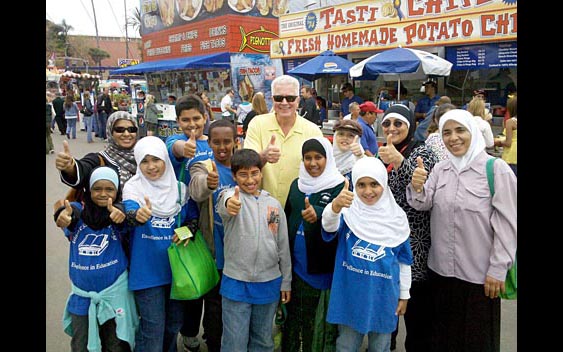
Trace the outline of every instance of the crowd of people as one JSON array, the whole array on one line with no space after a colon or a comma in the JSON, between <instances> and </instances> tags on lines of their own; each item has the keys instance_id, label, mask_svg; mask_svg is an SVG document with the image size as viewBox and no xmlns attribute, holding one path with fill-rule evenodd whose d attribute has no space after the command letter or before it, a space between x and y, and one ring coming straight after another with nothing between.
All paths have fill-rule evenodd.
<instances>
[{"instance_id":1,"label":"crowd of people","mask_svg":"<svg viewBox=\"0 0 563 352\"><path fill-rule=\"evenodd\" d=\"M176 122L182 133L163 139L152 135L140 136L137 120L127 111L108 111L103 94L95 106L104 125L98 133L109 142L103 151L75 157L67 139L54 159L62 183L83 193L82 201L63 200L55 210L54 220L69 241L69 271L72 291L65 308L65 332L71 336L71 351L176 351L180 335L184 352L198 352L200 321L208 351L274 351L273 322L278 310L286 310L281 343L281 351L357 351L366 335L370 352L395 350L399 316L404 316L407 351L500 351L500 292L504 291L504 276L515 260L517 243L516 210L516 96L510 99L504 138L493 139L493 144L505 146L503 156L494 161L494 196L489 191L485 165L492 156L487 154L484 130L472 112L454 107L447 99L436 98L433 83L427 83L428 107L418 111L398 103L381 112L372 101L362 101L346 86L341 120L335 125L333 143L324 137L311 110L314 102L310 87L300 87L298 79L284 74L271 81L273 108L268 112L262 92L245 99L244 144L237 149L237 133L232 118L236 111L225 97L225 118L210 123L209 106L202 95L186 94L175 101ZM172 277L166 249L173 243L190 246L189 239L181 240L173 230L184 225L202 234L219 270L220 282L200 298L187 301L170 299ZM67 138L76 137L72 125L75 103L55 102L55 96L47 94L47 153L53 150L50 118L61 123L56 106L63 105ZM377 113L384 113L381 122L385 143L378 146L372 126ZM430 117L430 127L424 140L416 139L417 122ZM300 93L306 101L300 110Z\"/></svg>"}]
</instances>

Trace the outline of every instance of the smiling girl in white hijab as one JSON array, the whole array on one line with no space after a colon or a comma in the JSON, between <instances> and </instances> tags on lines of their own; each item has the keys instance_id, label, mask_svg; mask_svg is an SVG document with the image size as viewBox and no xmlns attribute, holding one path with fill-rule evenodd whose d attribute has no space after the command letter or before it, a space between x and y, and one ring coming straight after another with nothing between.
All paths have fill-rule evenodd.
<instances>
[{"instance_id":1,"label":"smiling girl in white hijab","mask_svg":"<svg viewBox=\"0 0 563 352\"><path fill-rule=\"evenodd\" d=\"M322 216L323 238L329 242L337 238L338 244L327 321L338 325L339 333L336 344L336 350L358 350L362 343L364 335L368 335L368 351L386 351L390 350L391 334L395 329L399 315L403 315L406 309L411 281L410 266L413 260L409 239L410 231L407 216L400 206L396 203L387 183L387 171L381 160L371 157L366 157L357 161L352 170L352 179L354 183L354 193L344 189L325 209Z\"/></svg>"},{"instance_id":2,"label":"smiling girl in white hijab","mask_svg":"<svg viewBox=\"0 0 563 352\"><path fill-rule=\"evenodd\" d=\"M283 326L282 343L286 351L299 351L301 343L304 351L312 351L333 350L336 342L337 326L326 323L326 308L328 304L337 243L328 243L323 241L321 233L321 216L324 209L339 193L343 187L345 178L341 175L336 166L330 141L323 137L316 137L305 140L302 147L302 159L299 171L299 176L291 185L285 207L292 258L292 300L286 304L288 316L300 316L300 319L288 319ZM322 324L313 324L317 318ZM317 312L318 307L322 308L322 314ZM323 345L314 345L321 340Z\"/></svg>"},{"instance_id":3,"label":"smiling girl in white hijab","mask_svg":"<svg viewBox=\"0 0 563 352\"><path fill-rule=\"evenodd\" d=\"M138 335L143 337L136 343L139 350L168 350L169 346L176 343L176 336L181 326L173 323L183 315L183 302L170 299L170 286L172 278L167 249L171 244L175 228L184 222L188 212L186 188L185 184L176 180L172 165L165 144L159 137L147 136L138 141L134 150L137 172L124 186L123 201L128 218L135 224L131 232L131 245L129 283L129 289L134 292L141 321Z\"/></svg>"}]
</instances>

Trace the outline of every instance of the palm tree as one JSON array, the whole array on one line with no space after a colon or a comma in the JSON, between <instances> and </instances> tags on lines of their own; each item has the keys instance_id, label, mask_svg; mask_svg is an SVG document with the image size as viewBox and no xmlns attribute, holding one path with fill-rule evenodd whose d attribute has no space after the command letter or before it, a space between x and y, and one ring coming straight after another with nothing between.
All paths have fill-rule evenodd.
<instances>
[{"instance_id":1,"label":"palm tree","mask_svg":"<svg viewBox=\"0 0 563 352\"><path fill-rule=\"evenodd\" d=\"M101 67L101 62L103 59L111 57L110 56L110 54L103 50L96 48L88 48L88 53L92 59L98 66L99 67ZM101 76L101 68L99 69L99 73Z\"/></svg>"},{"instance_id":2,"label":"palm tree","mask_svg":"<svg viewBox=\"0 0 563 352\"><path fill-rule=\"evenodd\" d=\"M141 26L142 20L140 11L138 7L137 6L134 10L134 14L131 16L129 16L127 21L126 26L130 26L136 31L138 31L140 37L141 35L142 37L142 24Z\"/></svg>"},{"instance_id":3,"label":"palm tree","mask_svg":"<svg viewBox=\"0 0 563 352\"><path fill-rule=\"evenodd\" d=\"M127 21L126 26L131 26L134 30L138 31L140 37L141 35L141 38L143 34L142 31L143 28L142 23L142 18L141 13L138 7L136 7L132 16L129 16ZM141 59L143 62L144 56L143 51L142 42L139 42L138 47L139 51L141 54Z\"/></svg>"}]
</instances>

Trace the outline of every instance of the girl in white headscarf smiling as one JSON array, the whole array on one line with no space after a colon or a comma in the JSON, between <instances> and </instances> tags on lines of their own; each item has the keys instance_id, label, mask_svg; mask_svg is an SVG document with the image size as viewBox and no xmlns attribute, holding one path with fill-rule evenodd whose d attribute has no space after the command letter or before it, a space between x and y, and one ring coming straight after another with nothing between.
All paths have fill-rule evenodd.
<instances>
[{"instance_id":1,"label":"girl in white headscarf smiling","mask_svg":"<svg viewBox=\"0 0 563 352\"><path fill-rule=\"evenodd\" d=\"M484 139L471 113L459 108L444 113L439 122L440 133L450 158L438 163L429 175L420 159L405 193L408 203L417 210L431 211L431 244L428 260L430 291L432 299L432 351L485 351L496 352L500 351L500 305L499 292L504 291L504 282L508 269L512 267L516 257L517 235L517 186L516 177L508 165L501 159L494 159L486 153ZM487 164L492 161L494 191L490 190L487 173Z\"/></svg>"},{"instance_id":2,"label":"girl in white headscarf smiling","mask_svg":"<svg viewBox=\"0 0 563 352\"><path fill-rule=\"evenodd\" d=\"M300 165L299 176L291 185L285 207L292 258L292 297L298 297L286 304L288 315L294 317L286 321L283 328L282 341L283 351L297 351L302 343L304 351L334 350L337 331L336 326L325 322L326 309L320 318L323 329L319 329L314 323L318 307L327 307L336 250L336 244L323 241L321 234L321 217L323 210L338 194L344 185L345 178L341 175L336 166L330 141L323 137L315 137L304 141L302 148L302 161ZM319 341L323 341L323 345L314 345Z\"/></svg>"},{"instance_id":3,"label":"girl in white headscarf smiling","mask_svg":"<svg viewBox=\"0 0 563 352\"><path fill-rule=\"evenodd\" d=\"M337 238L338 244L327 321L338 325L339 333L335 350L358 350L362 343L363 337L367 333L369 351L389 351L391 341L391 334L395 329L399 315L403 315L406 309L411 281L410 266L413 260L409 239L410 230L406 214L396 202L388 186L386 168L380 160L372 157L366 157L357 161L352 170L352 180L354 184L354 192L347 191L347 187L324 209L322 218L323 238L329 242Z\"/></svg>"},{"instance_id":4,"label":"girl in white headscarf smiling","mask_svg":"<svg viewBox=\"0 0 563 352\"><path fill-rule=\"evenodd\" d=\"M164 142L159 137L147 136L138 141L134 150L135 159L137 164L137 172L125 185L123 193L123 201L129 220L136 225L131 232L131 245L129 287L134 292L141 320L139 333L142 337L136 346L141 350L158 350L167 351L170 346L176 343L176 336L180 328L176 321L182 321L183 309L182 302L170 299L170 286L172 278L167 251L174 236L174 229L180 226L186 218L188 209L186 188L185 184L177 180Z\"/></svg>"}]
</instances>

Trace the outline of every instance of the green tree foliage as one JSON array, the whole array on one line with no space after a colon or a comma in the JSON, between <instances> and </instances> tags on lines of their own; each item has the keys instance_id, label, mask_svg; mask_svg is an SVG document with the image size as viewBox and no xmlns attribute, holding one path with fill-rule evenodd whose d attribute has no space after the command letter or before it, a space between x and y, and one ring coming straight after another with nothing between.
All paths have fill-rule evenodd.
<instances>
[{"instance_id":1,"label":"green tree foliage","mask_svg":"<svg viewBox=\"0 0 563 352\"><path fill-rule=\"evenodd\" d=\"M90 48L89 47L88 52L89 55L96 64L97 66L101 66L101 62L102 60L110 57L110 54L105 51L101 49L95 48Z\"/></svg>"}]
</instances>

